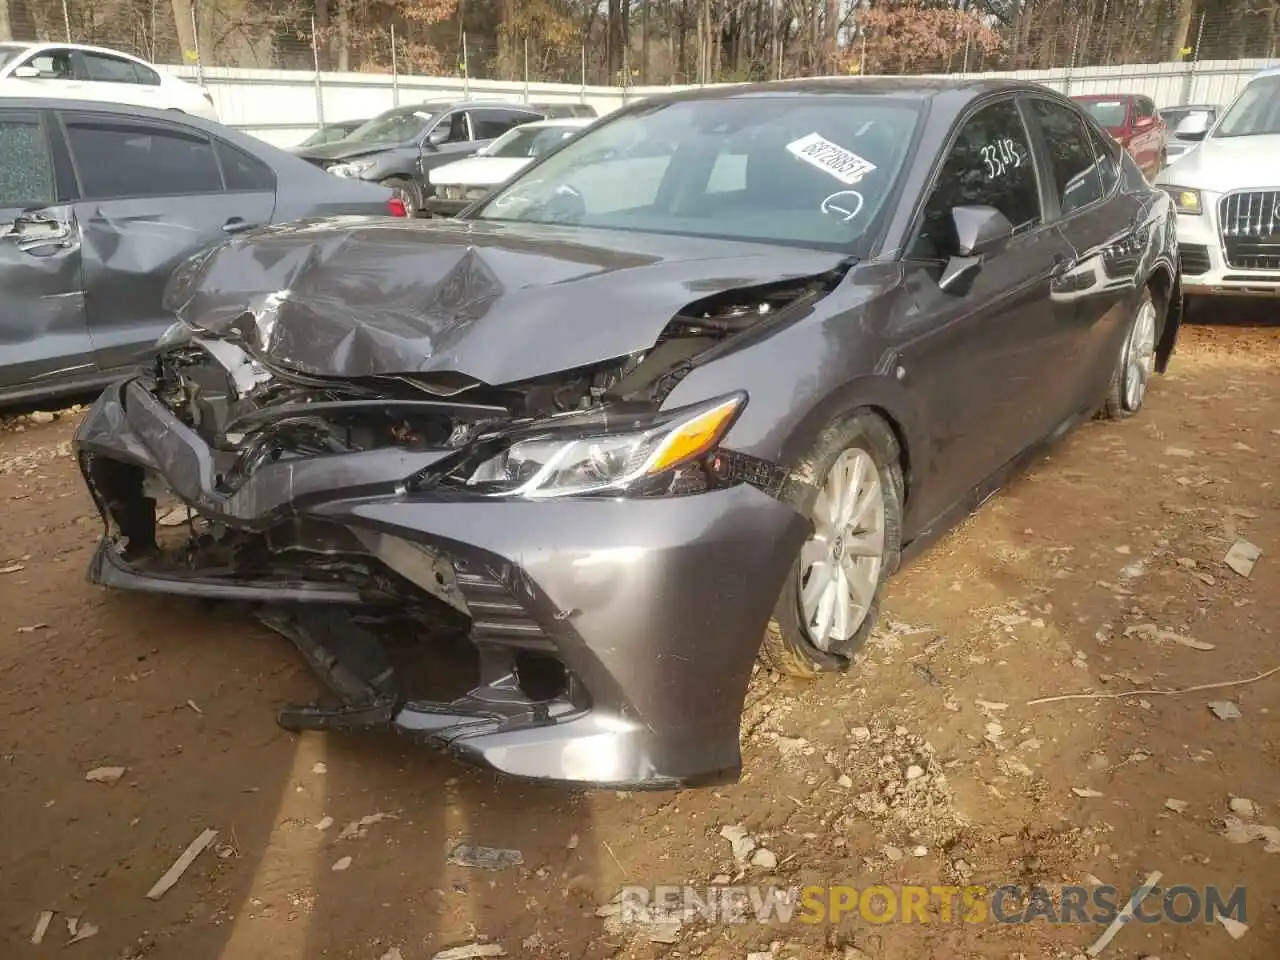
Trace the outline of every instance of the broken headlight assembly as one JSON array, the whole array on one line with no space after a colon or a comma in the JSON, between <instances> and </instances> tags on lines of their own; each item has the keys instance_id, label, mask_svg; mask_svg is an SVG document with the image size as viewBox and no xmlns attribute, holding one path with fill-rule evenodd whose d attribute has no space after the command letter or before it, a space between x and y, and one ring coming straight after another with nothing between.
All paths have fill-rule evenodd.
<instances>
[{"instance_id":1,"label":"broken headlight assembly","mask_svg":"<svg viewBox=\"0 0 1280 960\"><path fill-rule=\"evenodd\" d=\"M746 394L735 394L712 401L654 415L628 415L601 409L588 417L577 415L532 424L519 432L480 439L441 479L444 484L482 495L534 499L567 496L657 496L699 492L718 481L713 452L746 404Z\"/></svg>"}]
</instances>

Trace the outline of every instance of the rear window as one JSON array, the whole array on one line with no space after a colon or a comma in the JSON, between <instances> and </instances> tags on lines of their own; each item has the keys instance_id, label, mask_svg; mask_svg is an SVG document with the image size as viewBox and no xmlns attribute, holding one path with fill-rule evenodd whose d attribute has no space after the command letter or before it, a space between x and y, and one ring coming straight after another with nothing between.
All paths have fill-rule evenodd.
<instances>
[{"instance_id":1,"label":"rear window","mask_svg":"<svg viewBox=\"0 0 1280 960\"><path fill-rule=\"evenodd\" d=\"M886 202L912 144L919 119L919 103L880 96L741 98L651 104L587 129L505 187L475 212L477 218L580 225L588 227L780 243L857 250Z\"/></svg>"},{"instance_id":2,"label":"rear window","mask_svg":"<svg viewBox=\"0 0 1280 960\"><path fill-rule=\"evenodd\" d=\"M22 53L29 48L21 45L12 45L0 44L0 69L2 69L15 59Z\"/></svg>"},{"instance_id":3,"label":"rear window","mask_svg":"<svg viewBox=\"0 0 1280 960\"><path fill-rule=\"evenodd\" d=\"M1099 125L1105 128L1120 128L1126 125L1128 110L1128 100L1104 100L1082 101L1081 105L1093 118Z\"/></svg>"}]
</instances>

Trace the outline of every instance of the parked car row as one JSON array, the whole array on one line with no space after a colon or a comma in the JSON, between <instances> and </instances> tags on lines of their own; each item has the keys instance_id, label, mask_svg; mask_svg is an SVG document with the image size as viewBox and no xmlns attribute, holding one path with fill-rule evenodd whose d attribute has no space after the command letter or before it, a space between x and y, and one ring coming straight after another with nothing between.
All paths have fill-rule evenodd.
<instances>
[{"instance_id":1,"label":"parked car row","mask_svg":"<svg viewBox=\"0 0 1280 960\"><path fill-rule=\"evenodd\" d=\"M379 183L398 192L412 217L422 211L428 199L435 195L430 173L440 167L472 156L517 126L546 119L552 107L490 100L451 101L437 100L394 108L364 122L339 139L298 145L291 151L334 175ZM569 104L561 112L595 112L589 105Z\"/></svg>"},{"instance_id":2,"label":"parked car row","mask_svg":"<svg viewBox=\"0 0 1280 960\"><path fill-rule=\"evenodd\" d=\"M317 220L238 234L176 272L167 294L174 318L153 366L108 387L78 428L74 450L106 527L89 575L108 587L247 601L301 650L331 688L336 704L286 706L278 720L291 730L391 726L513 775L614 787L666 787L735 777L745 690L757 657L797 677L850 667L874 625L885 580L1055 439L1094 413L1130 418L1172 356L1180 322L1174 204L1078 103L1030 82L846 78L699 89L630 105L527 159L512 177L447 220ZM443 104L407 114L392 139L432 165L454 131L473 136L475 104ZM470 639L469 672L438 669L452 642ZM418 662L403 671L381 642L404 633ZM412 684L426 674L465 681L432 696ZM156 514L186 508L184 527L157 526Z\"/></svg>"}]
</instances>

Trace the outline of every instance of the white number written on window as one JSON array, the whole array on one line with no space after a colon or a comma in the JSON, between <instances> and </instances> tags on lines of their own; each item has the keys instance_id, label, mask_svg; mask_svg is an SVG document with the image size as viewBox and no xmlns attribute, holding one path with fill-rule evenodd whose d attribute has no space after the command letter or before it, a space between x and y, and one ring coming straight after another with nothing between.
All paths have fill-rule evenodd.
<instances>
[{"instance_id":1,"label":"white number written on window","mask_svg":"<svg viewBox=\"0 0 1280 960\"><path fill-rule=\"evenodd\" d=\"M1020 147L1013 139L1005 138L996 141L981 148L981 155L986 167L988 180L1003 177L1010 170L1020 168L1025 161Z\"/></svg>"}]
</instances>

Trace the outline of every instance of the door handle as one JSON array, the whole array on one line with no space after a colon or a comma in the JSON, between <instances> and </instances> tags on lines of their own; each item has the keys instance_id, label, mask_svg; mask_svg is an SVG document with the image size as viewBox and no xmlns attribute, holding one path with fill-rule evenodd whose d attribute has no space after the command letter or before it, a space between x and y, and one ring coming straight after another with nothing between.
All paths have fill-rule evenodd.
<instances>
[{"instance_id":1,"label":"door handle","mask_svg":"<svg viewBox=\"0 0 1280 960\"><path fill-rule=\"evenodd\" d=\"M250 223L241 218L237 217L232 217L225 222L221 229L228 234L234 234L247 231L259 225Z\"/></svg>"}]
</instances>

